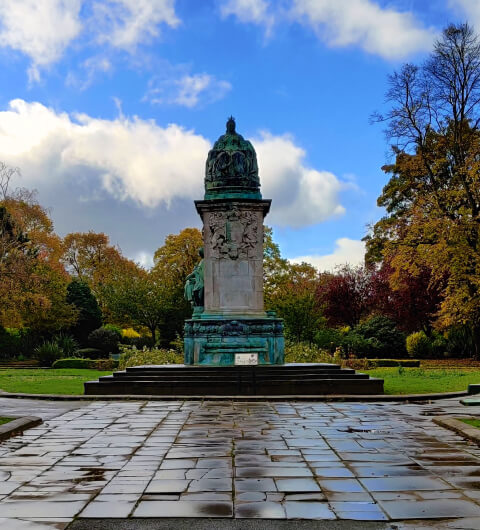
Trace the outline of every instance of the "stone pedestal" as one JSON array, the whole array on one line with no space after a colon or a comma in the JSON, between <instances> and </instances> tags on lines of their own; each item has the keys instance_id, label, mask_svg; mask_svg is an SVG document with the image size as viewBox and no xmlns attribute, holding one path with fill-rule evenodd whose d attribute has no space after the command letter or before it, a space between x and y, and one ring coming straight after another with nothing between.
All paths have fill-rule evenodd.
<instances>
[{"instance_id":1,"label":"stone pedestal","mask_svg":"<svg viewBox=\"0 0 480 530\"><path fill-rule=\"evenodd\" d=\"M239 364L284 364L283 322L271 313L267 315L264 309L263 290L263 219L269 210L271 201L259 199L220 199L194 202L203 222L204 252L204 312L195 311L192 319L185 322L185 364L224 366Z\"/></svg>"}]
</instances>

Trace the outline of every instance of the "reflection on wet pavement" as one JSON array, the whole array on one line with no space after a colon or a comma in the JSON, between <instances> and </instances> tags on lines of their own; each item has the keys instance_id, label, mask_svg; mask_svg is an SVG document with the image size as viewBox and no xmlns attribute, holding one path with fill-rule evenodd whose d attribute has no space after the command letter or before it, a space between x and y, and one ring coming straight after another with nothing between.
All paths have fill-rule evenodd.
<instances>
[{"instance_id":1,"label":"reflection on wet pavement","mask_svg":"<svg viewBox=\"0 0 480 530\"><path fill-rule=\"evenodd\" d=\"M55 404L38 402L11 403L10 408L34 414L36 404L46 418L43 424L0 444L0 524L9 529L65 528L75 518L126 518L193 517L295 519L403 520L401 528L409 528L407 520L461 518L480 529L480 448L432 422L431 415L464 412L456 400L445 400L434 404L278 402L140 402L93 402L55 408ZM435 528L443 528L443 522L437 521Z\"/></svg>"}]
</instances>

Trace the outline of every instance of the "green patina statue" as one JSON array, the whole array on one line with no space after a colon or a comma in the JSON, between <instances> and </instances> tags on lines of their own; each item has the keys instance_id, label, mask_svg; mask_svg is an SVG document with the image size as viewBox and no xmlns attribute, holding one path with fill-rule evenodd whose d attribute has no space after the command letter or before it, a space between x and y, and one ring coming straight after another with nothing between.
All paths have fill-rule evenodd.
<instances>
[{"instance_id":1,"label":"green patina statue","mask_svg":"<svg viewBox=\"0 0 480 530\"><path fill-rule=\"evenodd\" d=\"M203 248L200 247L199 254L202 259L196 266L192 272L187 276L184 291L185 299L191 303L194 313L194 314L203 311L204 301L204 260L203 262L204 253Z\"/></svg>"},{"instance_id":2,"label":"green patina statue","mask_svg":"<svg viewBox=\"0 0 480 530\"><path fill-rule=\"evenodd\" d=\"M239 196L246 198L261 198L256 153L251 143L236 132L234 118L230 117L226 125L226 133L217 140L208 155L206 166L205 189L205 199L220 198L235 198Z\"/></svg>"}]
</instances>

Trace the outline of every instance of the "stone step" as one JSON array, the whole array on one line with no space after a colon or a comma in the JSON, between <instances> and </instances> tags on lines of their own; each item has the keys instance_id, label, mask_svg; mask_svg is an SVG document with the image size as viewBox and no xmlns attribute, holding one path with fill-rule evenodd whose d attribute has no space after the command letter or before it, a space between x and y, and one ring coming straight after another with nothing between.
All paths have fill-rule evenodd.
<instances>
[{"instance_id":1,"label":"stone step","mask_svg":"<svg viewBox=\"0 0 480 530\"><path fill-rule=\"evenodd\" d=\"M190 382L194 384L199 381L206 381L215 384L222 381L226 382L229 381L235 382L238 380L250 380L250 377L234 376L229 377L225 376L198 376L194 377L185 375L181 375L177 377L167 377L163 375L136 375L122 374L120 375L114 374L115 380L130 381L164 381L168 382L175 381ZM332 373L330 374L311 374L290 376L277 374L269 376L259 375L257 374L254 379L257 381L269 381L276 380L280 381L291 380L311 380L334 379L365 378L370 377L366 374L356 373ZM108 376L102 376L99 380L105 380Z\"/></svg>"},{"instance_id":2,"label":"stone step","mask_svg":"<svg viewBox=\"0 0 480 530\"><path fill-rule=\"evenodd\" d=\"M215 396L260 395L264 396L287 395L291 396L298 395L354 394L383 394L383 380L369 378L341 379L343 380L327 379L319 380L265 381L260 383L252 381L242 381L238 384L220 382L213 385L211 381L199 381L194 384L181 382L133 381L123 381L111 377L111 380L94 381L85 383L85 393L92 395L146 395L191 396L211 395Z\"/></svg>"}]
</instances>

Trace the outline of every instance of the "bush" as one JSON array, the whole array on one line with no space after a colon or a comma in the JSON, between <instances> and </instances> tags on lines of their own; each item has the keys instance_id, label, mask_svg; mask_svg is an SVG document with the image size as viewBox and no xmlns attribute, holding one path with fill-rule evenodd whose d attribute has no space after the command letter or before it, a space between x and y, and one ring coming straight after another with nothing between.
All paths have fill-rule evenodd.
<instances>
[{"instance_id":1,"label":"bush","mask_svg":"<svg viewBox=\"0 0 480 530\"><path fill-rule=\"evenodd\" d=\"M1 326L0 327L0 359L5 359L3 360L11 359L19 353L20 347L20 338L17 329L12 333L11 331Z\"/></svg>"},{"instance_id":2,"label":"bush","mask_svg":"<svg viewBox=\"0 0 480 530\"><path fill-rule=\"evenodd\" d=\"M354 332L367 340L371 339L375 341L374 346L375 355L388 358L397 357L401 357L405 355L405 335L397 327L394 321L382 315L375 315L355 328Z\"/></svg>"},{"instance_id":3,"label":"bush","mask_svg":"<svg viewBox=\"0 0 480 530\"><path fill-rule=\"evenodd\" d=\"M126 338L129 339L138 338L142 336L136 331L132 328L131 327L129 328L125 328L121 330L122 338L122 339Z\"/></svg>"},{"instance_id":4,"label":"bush","mask_svg":"<svg viewBox=\"0 0 480 530\"><path fill-rule=\"evenodd\" d=\"M56 360L52 365L52 368L59 369L67 368L84 369L90 368L93 361L91 359L77 358L64 358Z\"/></svg>"},{"instance_id":5,"label":"bush","mask_svg":"<svg viewBox=\"0 0 480 530\"><path fill-rule=\"evenodd\" d=\"M105 355L103 351L96 348L84 348L82 349L77 350L76 355L79 357L83 358L98 359Z\"/></svg>"},{"instance_id":6,"label":"bush","mask_svg":"<svg viewBox=\"0 0 480 530\"><path fill-rule=\"evenodd\" d=\"M473 353L475 350L471 330L466 326L458 326L450 329L447 334L446 341L446 356L457 358L467 358L472 357Z\"/></svg>"},{"instance_id":7,"label":"bush","mask_svg":"<svg viewBox=\"0 0 480 530\"><path fill-rule=\"evenodd\" d=\"M317 346L324 350L329 350L332 354L339 345L340 345L341 341L341 331L331 328L321 328L315 332L314 341Z\"/></svg>"},{"instance_id":8,"label":"bush","mask_svg":"<svg viewBox=\"0 0 480 530\"><path fill-rule=\"evenodd\" d=\"M372 367L393 367L397 366L408 367L420 367L420 360L416 359L369 359Z\"/></svg>"},{"instance_id":9,"label":"bush","mask_svg":"<svg viewBox=\"0 0 480 530\"><path fill-rule=\"evenodd\" d=\"M53 340L54 340L66 356L70 357L74 356L79 348L79 345L75 338L71 335L63 333L59 333L61 334L56 335Z\"/></svg>"},{"instance_id":10,"label":"bush","mask_svg":"<svg viewBox=\"0 0 480 530\"><path fill-rule=\"evenodd\" d=\"M117 329L113 329L106 327L101 327L91 332L88 337L88 342L91 347L96 348L101 350L105 353L103 354L118 353L119 350L118 347L121 339L121 333Z\"/></svg>"},{"instance_id":11,"label":"bush","mask_svg":"<svg viewBox=\"0 0 480 530\"><path fill-rule=\"evenodd\" d=\"M69 368L78 369L95 369L101 371L110 371L118 366L118 362L111 359L97 359L97 360L78 358L65 358L57 360L53 363L52 368L59 369Z\"/></svg>"},{"instance_id":12,"label":"bush","mask_svg":"<svg viewBox=\"0 0 480 530\"><path fill-rule=\"evenodd\" d=\"M119 369L124 369L130 366L153 365L178 364L183 364L183 357L173 350L159 349L148 349L138 350L134 347L122 345L120 348L122 352L119 361Z\"/></svg>"},{"instance_id":13,"label":"bush","mask_svg":"<svg viewBox=\"0 0 480 530\"><path fill-rule=\"evenodd\" d=\"M380 345L376 338L367 338L353 330L354 331L349 331L341 336L340 345L347 355L347 356L366 357L374 357L378 356L380 349Z\"/></svg>"},{"instance_id":14,"label":"bush","mask_svg":"<svg viewBox=\"0 0 480 530\"><path fill-rule=\"evenodd\" d=\"M412 357L426 358L431 357L433 352L431 339L426 335L424 331L419 331L411 334L407 337L406 342L406 347L408 354Z\"/></svg>"},{"instance_id":15,"label":"bush","mask_svg":"<svg viewBox=\"0 0 480 530\"><path fill-rule=\"evenodd\" d=\"M46 367L50 367L54 362L62 356L63 352L55 341L46 341L41 345L35 348L35 358L38 359L40 366Z\"/></svg>"},{"instance_id":16,"label":"bush","mask_svg":"<svg viewBox=\"0 0 480 530\"><path fill-rule=\"evenodd\" d=\"M444 335L436 331L434 331L432 335L432 353L435 358L439 358L447 356L447 348L448 344L447 340Z\"/></svg>"},{"instance_id":17,"label":"bush","mask_svg":"<svg viewBox=\"0 0 480 530\"><path fill-rule=\"evenodd\" d=\"M339 363L341 359L339 350L337 350L336 355L332 355L329 351L320 349L317 346L306 343L296 343L287 341L285 347L285 361L291 363Z\"/></svg>"}]
</instances>

